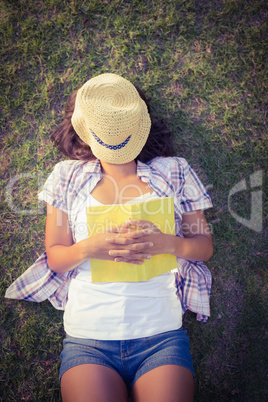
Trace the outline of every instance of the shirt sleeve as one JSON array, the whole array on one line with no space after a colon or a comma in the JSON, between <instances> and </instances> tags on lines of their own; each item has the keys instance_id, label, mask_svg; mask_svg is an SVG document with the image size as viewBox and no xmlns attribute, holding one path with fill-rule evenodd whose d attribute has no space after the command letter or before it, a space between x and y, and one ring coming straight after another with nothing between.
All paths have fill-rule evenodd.
<instances>
[{"instance_id":1,"label":"shirt sleeve","mask_svg":"<svg viewBox=\"0 0 268 402\"><path fill-rule=\"evenodd\" d=\"M63 162L61 162L56 165L44 184L42 191L38 195L38 199L47 203L62 211L67 212L67 204L66 197L67 193L66 189L68 182L68 175L64 166Z\"/></svg>"},{"instance_id":2,"label":"shirt sleeve","mask_svg":"<svg viewBox=\"0 0 268 402\"><path fill-rule=\"evenodd\" d=\"M181 205L182 213L189 212L197 210L204 210L212 207L213 205L209 195L205 187L194 170L190 165L185 159L180 158L182 163L183 172L182 173L182 188L180 189L181 201Z\"/></svg>"}]
</instances>

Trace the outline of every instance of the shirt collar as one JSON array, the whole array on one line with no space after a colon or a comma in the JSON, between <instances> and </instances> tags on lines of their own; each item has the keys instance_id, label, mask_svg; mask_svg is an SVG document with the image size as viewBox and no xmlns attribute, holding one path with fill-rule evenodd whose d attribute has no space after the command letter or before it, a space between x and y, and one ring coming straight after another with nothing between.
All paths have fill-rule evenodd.
<instances>
[{"instance_id":1,"label":"shirt collar","mask_svg":"<svg viewBox=\"0 0 268 402\"><path fill-rule=\"evenodd\" d=\"M149 179L151 174L151 170L150 166L138 160L137 163L137 175L139 178L143 178L141 177L148 179L145 181L149 181Z\"/></svg>"},{"instance_id":2,"label":"shirt collar","mask_svg":"<svg viewBox=\"0 0 268 402\"><path fill-rule=\"evenodd\" d=\"M83 168L84 172L90 173L94 175L95 174L97 175L102 174L101 164L99 160L95 159L84 163ZM139 178L144 177L149 179L151 173L151 169L150 166L138 160L137 163L137 175Z\"/></svg>"},{"instance_id":3,"label":"shirt collar","mask_svg":"<svg viewBox=\"0 0 268 402\"><path fill-rule=\"evenodd\" d=\"M101 175L101 165L99 160L97 159L95 159L84 163L83 168L83 170L84 172L98 175Z\"/></svg>"}]
</instances>

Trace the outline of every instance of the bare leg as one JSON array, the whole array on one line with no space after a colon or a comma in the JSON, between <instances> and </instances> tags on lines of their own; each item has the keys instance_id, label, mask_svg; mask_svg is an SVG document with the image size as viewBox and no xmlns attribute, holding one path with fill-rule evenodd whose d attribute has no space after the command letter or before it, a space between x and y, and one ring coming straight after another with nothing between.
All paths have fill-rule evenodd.
<instances>
[{"instance_id":1,"label":"bare leg","mask_svg":"<svg viewBox=\"0 0 268 402\"><path fill-rule=\"evenodd\" d=\"M64 402L127 402L128 398L127 389L125 384L120 375L114 370L108 367L96 364L82 364L74 367L66 371L61 378L61 389L62 397Z\"/></svg>"},{"instance_id":2,"label":"bare leg","mask_svg":"<svg viewBox=\"0 0 268 402\"><path fill-rule=\"evenodd\" d=\"M177 365L164 365L154 369L141 376L135 383L132 390L132 397L134 402L192 402L194 393L194 382L192 372L184 367Z\"/></svg>"}]
</instances>

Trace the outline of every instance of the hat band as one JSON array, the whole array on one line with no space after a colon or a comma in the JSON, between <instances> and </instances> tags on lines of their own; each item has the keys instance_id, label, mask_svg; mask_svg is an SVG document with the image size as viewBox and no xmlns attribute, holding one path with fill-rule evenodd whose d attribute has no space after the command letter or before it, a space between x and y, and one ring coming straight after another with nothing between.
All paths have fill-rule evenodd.
<instances>
[{"instance_id":1,"label":"hat band","mask_svg":"<svg viewBox=\"0 0 268 402\"><path fill-rule=\"evenodd\" d=\"M103 146L109 149L115 150L120 149L126 146L129 141L131 137L131 135L123 142L117 145L110 145L105 143L89 128L90 131L93 136L98 143Z\"/></svg>"}]
</instances>

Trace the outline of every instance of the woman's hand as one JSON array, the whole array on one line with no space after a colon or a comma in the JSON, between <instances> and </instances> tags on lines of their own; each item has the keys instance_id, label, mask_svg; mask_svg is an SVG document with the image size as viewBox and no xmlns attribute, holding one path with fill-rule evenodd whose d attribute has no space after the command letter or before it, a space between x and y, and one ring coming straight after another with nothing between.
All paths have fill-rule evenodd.
<instances>
[{"instance_id":1,"label":"woman's hand","mask_svg":"<svg viewBox=\"0 0 268 402\"><path fill-rule=\"evenodd\" d=\"M108 254L113 257L115 262L128 262L133 259L150 259L152 255L167 253L171 253L170 242L172 235L167 235L163 233L150 221L138 220L129 220L119 228L125 233L127 233L127 238L132 240L130 247L126 247L125 239L127 239L123 236L112 236L107 240L113 247ZM119 247L124 243L125 247ZM110 233L114 234L113 229Z\"/></svg>"},{"instance_id":2,"label":"woman's hand","mask_svg":"<svg viewBox=\"0 0 268 402\"><path fill-rule=\"evenodd\" d=\"M153 244L147 239L151 231L146 229L142 230L137 230L129 228L125 223L119 227L113 228L106 232L96 234L89 238L81 241L78 243L83 257L83 259L94 258L106 260L113 260L118 262L117 256L124 256L124 261L133 264L142 264L144 259L151 258L151 254L146 251L151 248ZM116 250L112 249L116 244Z\"/></svg>"}]
</instances>

